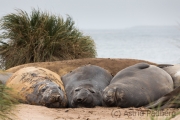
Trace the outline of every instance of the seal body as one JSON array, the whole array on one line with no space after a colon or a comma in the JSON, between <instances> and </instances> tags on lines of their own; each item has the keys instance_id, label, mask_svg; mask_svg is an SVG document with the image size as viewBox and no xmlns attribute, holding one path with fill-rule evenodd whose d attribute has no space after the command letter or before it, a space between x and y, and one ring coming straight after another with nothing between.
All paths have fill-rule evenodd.
<instances>
[{"instance_id":1,"label":"seal body","mask_svg":"<svg viewBox=\"0 0 180 120\"><path fill-rule=\"evenodd\" d=\"M112 75L106 70L100 67L93 65L87 65L78 68L67 74L61 77L64 84L66 93L67 94L68 102L69 107L90 107L101 106L102 104L102 92L104 88L108 85L109 85L111 78L112 80Z\"/></svg>"},{"instance_id":2,"label":"seal body","mask_svg":"<svg viewBox=\"0 0 180 120\"><path fill-rule=\"evenodd\" d=\"M44 106L57 108L62 107L66 107L67 103L67 99L62 81L61 82L60 76L53 72L47 69L39 67L26 67L24 68L23 68L14 73L7 82L6 85L16 91L17 95L21 97L20 98L19 101L25 103L36 105L42 105Z\"/></svg>"},{"instance_id":3,"label":"seal body","mask_svg":"<svg viewBox=\"0 0 180 120\"><path fill-rule=\"evenodd\" d=\"M146 63L140 63L133 65L122 70L117 73L113 78L108 86L104 89L103 94L103 104L106 106L110 106L129 107L138 107L146 105L151 102L154 101L173 90L173 82L171 77L168 73L161 69L153 65L150 65Z\"/></svg>"}]
</instances>

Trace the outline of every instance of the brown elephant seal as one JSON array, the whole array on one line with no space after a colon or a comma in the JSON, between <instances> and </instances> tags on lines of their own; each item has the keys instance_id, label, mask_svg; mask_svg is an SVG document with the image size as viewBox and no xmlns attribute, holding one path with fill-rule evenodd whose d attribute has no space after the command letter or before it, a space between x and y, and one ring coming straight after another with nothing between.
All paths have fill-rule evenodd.
<instances>
[{"instance_id":1,"label":"brown elephant seal","mask_svg":"<svg viewBox=\"0 0 180 120\"><path fill-rule=\"evenodd\" d=\"M6 84L7 80L11 77L13 73L4 71L0 71L0 84Z\"/></svg>"},{"instance_id":2,"label":"brown elephant seal","mask_svg":"<svg viewBox=\"0 0 180 120\"><path fill-rule=\"evenodd\" d=\"M180 86L176 88L171 92L167 94L155 101L151 103L144 107L149 109L156 108L160 110L167 108L179 108L180 106L180 101L179 103L180 99Z\"/></svg>"},{"instance_id":3,"label":"brown elephant seal","mask_svg":"<svg viewBox=\"0 0 180 120\"><path fill-rule=\"evenodd\" d=\"M146 105L151 102L154 101L173 90L173 83L172 79L169 74L160 68L153 65L150 65L146 63L139 63L134 65L133 65L122 70L117 73L113 78L108 86L104 89L103 94L103 105L108 106L116 106L125 108L126 107L138 107Z\"/></svg>"},{"instance_id":4,"label":"brown elephant seal","mask_svg":"<svg viewBox=\"0 0 180 120\"><path fill-rule=\"evenodd\" d=\"M62 81L60 80L60 76L57 74L47 69L39 67L27 67L23 68L14 73L11 77L7 82L6 85L16 91L18 96L20 96L20 97L19 101L25 103L36 105L40 105L48 107L57 108L62 107L66 107L67 103L67 99Z\"/></svg>"},{"instance_id":5,"label":"brown elephant seal","mask_svg":"<svg viewBox=\"0 0 180 120\"><path fill-rule=\"evenodd\" d=\"M71 107L89 107L89 108L102 105L102 92L105 87L109 84L111 79L112 79L112 75L106 70L100 67L93 65L87 65L78 68L67 74L61 77L64 84L68 100L68 106Z\"/></svg>"}]
</instances>

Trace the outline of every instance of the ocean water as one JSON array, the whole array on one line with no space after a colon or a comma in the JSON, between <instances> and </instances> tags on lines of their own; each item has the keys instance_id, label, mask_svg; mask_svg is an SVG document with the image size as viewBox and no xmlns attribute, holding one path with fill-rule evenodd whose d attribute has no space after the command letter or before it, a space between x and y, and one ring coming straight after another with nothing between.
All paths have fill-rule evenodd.
<instances>
[{"instance_id":1,"label":"ocean water","mask_svg":"<svg viewBox=\"0 0 180 120\"><path fill-rule=\"evenodd\" d=\"M97 54L97 58L128 58L146 60L157 63L162 64L173 64L180 63L180 26L143 26L139 27L134 27L125 29L117 30L83 30L83 33L85 33L85 35L89 35L94 41L96 45Z\"/></svg>"}]
</instances>

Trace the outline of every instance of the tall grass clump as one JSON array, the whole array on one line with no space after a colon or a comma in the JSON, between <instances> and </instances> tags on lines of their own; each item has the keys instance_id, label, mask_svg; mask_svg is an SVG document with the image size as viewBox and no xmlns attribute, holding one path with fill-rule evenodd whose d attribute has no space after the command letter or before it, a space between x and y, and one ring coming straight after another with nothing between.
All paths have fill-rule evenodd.
<instances>
[{"instance_id":1,"label":"tall grass clump","mask_svg":"<svg viewBox=\"0 0 180 120\"><path fill-rule=\"evenodd\" d=\"M0 21L0 30L4 32L0 36L0 54L1 58L0 60L1 64L1 68L8 68L22 64L36 62L42 62L73 59L86 58L92 58L96 57L95 43L90 36L84 36L83 33L74 27L75 23L69 15L65 20L60 16L53 15L47 12L43 12L39 10L32 9L32 12L29 14L23 10L17 9L16 12L18 13L12 13L2 17Z\"/></svg>"},{"instance_id":2,"label":"tall grass clump","mask_svg":"<svg viewBox=\"0 0 180 120\"><path fill-rule=\"evenodd\" d=\"M11 112L10 112L12 107L16 104L18 103L18 102L14 94L13 94L11 89L6 87L4 86L6 85L0 84L0 119L4 119L8 120L6 119L11 119L9 116Z\"/></svg>"}]
</instances>

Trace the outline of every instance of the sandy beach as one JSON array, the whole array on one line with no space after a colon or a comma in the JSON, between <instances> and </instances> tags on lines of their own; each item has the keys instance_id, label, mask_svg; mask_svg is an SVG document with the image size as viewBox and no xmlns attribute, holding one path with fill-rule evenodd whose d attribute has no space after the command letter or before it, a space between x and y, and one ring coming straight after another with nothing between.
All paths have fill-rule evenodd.
<instances>
[{"instance_id":1,"label":"sandy beach","mask_svg":"<svg viewBox=\"0 0 180 120\"><path fill-rule=\"evenodd\" d=\"M167 119L172 117L172 119L173 120L178 120L180 119L180 115L173 117L172 116L176 114L176 113L180 113L180 109L174 109L172 108L166 109L162 111L152 111L148 109L142 108L128 108L108 107L100 107L98 106L94 108L48 108L43 106L39 106L23 104L18 104L20 105L17 105L13 108L12 113L15 115L8 115L14 120L114 120L118 119L125 120L149 120L153 119L158 120L163 120Z\"/></svg>"}]
</instances>

